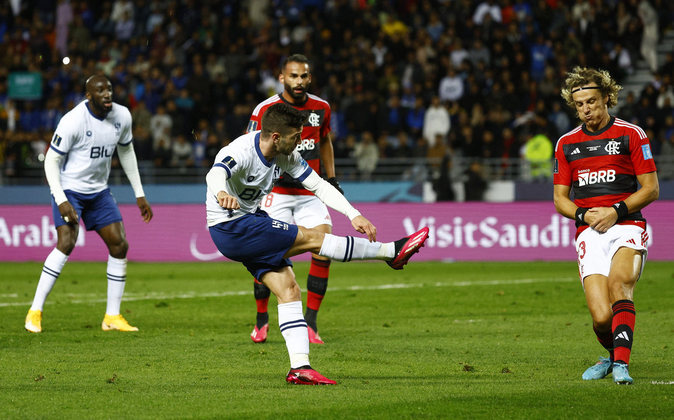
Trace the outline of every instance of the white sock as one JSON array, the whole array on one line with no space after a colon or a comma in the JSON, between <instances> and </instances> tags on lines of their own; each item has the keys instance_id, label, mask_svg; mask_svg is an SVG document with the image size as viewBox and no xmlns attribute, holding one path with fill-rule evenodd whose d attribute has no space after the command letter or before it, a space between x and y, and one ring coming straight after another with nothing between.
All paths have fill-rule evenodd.
<instances>
[{"instance_id":1,"label":"white sock","mask_svg":"<svg viewBox=\"0 0 674 420\"><path fill-rule=\"evenodd\" d=\"M298 368L305 365L310 365L309 360L309 346L308 331L306 321L304 320L301 301L287 303L278 305L278 319L281 332L285 340L290 359L291 369Z\"/></svg>"},{"instance_id":2,"label":"white sock","mask_svg":"<svg viewBox=\"0 0 674 420\"><path fill-rule=\"evenodd\" d=\"M107 276L108 282L106 315L116 315L120 314L120 309L122 297L124 292L126 276L127 263L127 259L118 259L109 255L107 267Z\"/></svg>"},{"instance_id":3,"label":"white sock","mask_svg":"<svg viewBox=\"0 0 674 420\"><path fill-rule=\"evenodd\" d=\"M378 242L369 242L366 238L350 237L352 236L342 237L330 234L325 234L324 240L319 255L344 262L355 260L371 259L382 260L389 260L394 257L395 247L393 242L384 243Z\"/></svg>"},{"instance_id":4,"label":"white sock","mask_svg":"<svg viewBox=\"0 0 674 420\"><path fill-rule=\"evenodd\" d=\"M54 248L45 261L35 294L33 302L30 309L42 311L44 304L64 266L69 256Z\"/></svg>"}]
</instances>

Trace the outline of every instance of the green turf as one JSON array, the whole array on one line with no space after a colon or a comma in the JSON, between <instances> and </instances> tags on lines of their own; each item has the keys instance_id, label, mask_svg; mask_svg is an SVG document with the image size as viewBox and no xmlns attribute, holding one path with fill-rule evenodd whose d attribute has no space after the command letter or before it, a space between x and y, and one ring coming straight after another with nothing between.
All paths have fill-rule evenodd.
<instances>
[{"instance_id":1,"label":"green turf","mask_svg":"<svg viewBox=\"0 0 674 420\"><path fill-rule=\"evenodd\" d=\"M610 378L586 383L579 375L603 353L592 331L574 261L566 263L414 263L397 273L381 263L333 263L328 294L319 315L320 332L327 345L311 347L312 366L340 384L332 387L290 386L283 380L288 367L288 355L278 327L273 297L269 341L254 345L249 338L255 311L250 275L235 263L173 264L129 264L124 315L142 330L137 333L101 332L100 325L105 307L105 263L68 263L45 307L43 334L29 334L22 327L42 265L37 263L2 263L0 271L0 418L523 418L671 418L674 408L674 286L674 263L649 262L636 290L637 324L630 371L636 382L631 386L616 386ZM304 287L308 264L297 263L296 270L300 285Z\"/></svg>"}]
</instances>

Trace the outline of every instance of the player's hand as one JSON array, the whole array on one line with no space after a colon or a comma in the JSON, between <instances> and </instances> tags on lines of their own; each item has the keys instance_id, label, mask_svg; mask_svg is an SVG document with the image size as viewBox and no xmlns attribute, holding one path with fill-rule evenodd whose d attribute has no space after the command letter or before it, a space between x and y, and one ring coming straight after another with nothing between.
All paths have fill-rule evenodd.
<instances>
[{"instance_id":1,"label":"player's hand","mask_svg":"<svg viewBox=\"0 0 674 420\"><path fill-rule=\"evenodd\" d=\"M605 232L616 223L618 218L617 213L612 207L593 207L585 213L584 221L593 229L601 233Z\"/></svg>"},{"instance_id":2,"label":"player's hand","mask_svg":"<svg viewBox=\"0 0 674 420\"><path fill-rule=\"evenodd\" d=\"M220 191L217 195L218 204L222 207L226 209L235 210L241 208L236 198L228 194L224 191Z\"/></svg>"},{"instance_id":3,"label":"player's hand","mask_svg":"<svg viewBox=\"0 0 674 420\"><path fill-rule=\"evenodd\" d=\"M327 179L327 182L331 184L334 187L343 195L344 195L344 192L336 178L337 177L331 177Z\"/></svg>"},{"instance_id":4,"label":"player's hand","mask_svg":"<svg viewBox=\"0 0 674 420\"><path fill-rule=\"evenodd\" d=\"M142 216L145 223L149 223L153 216L153 213L149 203L145 197L138 197L137 200L137 205L139 208Z\"/></svg>"},{"instance_id":5,"label":"player's hand","mask_svg":"<svg viewBox=\"0 0 674 420\"><path fill-rule=\"evenodd\" d=\"M367 219L364 216L360 215L351 220L352 225L356 231L367 235L370 242L376 241L376 227Z\"/></svg>"},{"instance_id":6,"label":"player's hand","mask_svg":"<svg viewBox=\"0 0 674 420\"><path fill-rule=\"evenodd\" d=\"M68 224L75 225L79 222L79 218L73 206L68 202L70 201L65 201L58 206L62 219Z\"/></svg>"}]
</instances>

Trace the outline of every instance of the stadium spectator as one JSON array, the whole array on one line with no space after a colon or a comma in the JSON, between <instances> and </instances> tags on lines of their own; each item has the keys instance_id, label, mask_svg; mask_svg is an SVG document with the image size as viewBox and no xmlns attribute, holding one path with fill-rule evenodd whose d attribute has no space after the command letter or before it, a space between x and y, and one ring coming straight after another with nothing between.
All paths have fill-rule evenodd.
<instances>
[{"instance_id":1,"label":"stadium spectator","mask_svg":"<svg viewBox=\"0 0 674 420\"><path fill-rule=\"evenodd\" d=\"M450 130L451 126L450 116L447 108L440 103L440 99L436 94L432 98L431 102L424 115L423 132L423 136L428 144L432 147L436 138L436 134L440 134L443 139L446 137Z\"/></svg>"},{"instance_id":2,"label":"stadium spectator","mask_svg":"<svg viewBox=\"0 0 674 420\"><path fill-rule=\"evenodd\" d=\"M635 323L634 288L645 265L648 236L642 209L659 197L659 184L655 165L648 138L640 127L610 115L609 109L617 105L618 93L621 88L607 71L576 67L566 77L561 94L568 106L575 110L582 123L582 130L574 129L560 138L555 149L554 204L560 214L577 222L576 246L580 276L597 339L610 355L583 372L583 380L601 379L612 372L615 384L630 384L634 381L628 373ZM631 139L618 142L613 139ZM574 201L569 197L573 191ZM617 168L608 171L603 168Z\"/></svg>"},{"instance_id":3,"label":"stadium spectator","mask_svg":"<svg viewBox=\"0 0 674 420\"><path fill-rule=\"evenodd\" d=\"M488 185L483 172L485 168L476 160L472 161L465 173L464 190L464 195L465 201L483 201L485 192L488 186Z\"/></svg>"},{"instance_id":4,"label":"stadium spectator","mask_svg":"<svg viewBox=\"0 0 674 420\"><path fill-rule=\"evenodd\" d=\"M294 54L283 60L278 78L283 87L283 92L272 96L259 104L252 113L247 132L259 130L265 113L272 105L285 102L309 117L302 130L302 141L298 149L302 157L319 175L323 175L339 192L343 194L336 177L334 162L334 152L331 133L331 108L327 101L308 92L312 81L312 66L308 58L301 54ZM332 223L327 207L314 195L305 189L301 183L285 174L276 182L271 192L262 201L264 210L274 219L287 223L293 223L328 234L332 233ZM309 342L319 344L325 344L318 333L317 315L326 293L329 274L330 260L313 252L307 280L307 300L304 318L308 326ZM254 280L254 292L257 308L256 323L250 338L257 343L266 341L268 329L268 302L271 290L257 279Z\"/></svg>"},{"instance_id":5,"label":"stadium spectator","mask_svg":"<svg viewBox=\"0 0 674 420\"><path fill-rule=\"evenodd\" d=\"M374 108L380 109L392 94L403 95L411 80L412 96L423 99L428 108L432 95L441 93L441 81L451 64L450 55L454 39L461 39L469 55L454 69L465 86L458 108L469 113L477 97L487 114L498 105L510 113L505 124L511 124L533 103L519 87L529 88L520 75L536 80L537 75L531 73L530 46L540 35L552 50L536 92L550 110L562 75L573 65L593 63L614 71L617 64L609 55L617 43L629 52L634 67L640 55L643 26L637 14L639 0L628 2L568 2L515 0L507 2L425 0L395 7L386 2L297 2L290 14L282 2L268 2L261 29L251 23L247 2L194 2L156 0L141 2L38 2L34 8L24 7L18 16L0 12L0 28L6 35L0 38L0 86L7 88L9 72L33 69L42 73L44 88L42 97L32 106L41 112L48 108L48 98L58 96L62 114L81 100L80 86L86 74L96 72L92 66L98 63L110 74L118 101L134 109L138 100L144 100L149 111L155 115L158 101L174 102L183 84L196 73L197 62L205 67L205 82L188 96L195 102L191 115L179 115L173 132L188 135L203 112L213 125L218 118L225 121L231 137L243 131L252 107L268 95L259 91L263 68L276 68L283 57L288 56L293 45L292 25L301 26L308 53L319 65L314 69L322 95L347 117L343 130L332 131L337 141L353 133L357 138L367 129L377 138L385 128L373 126L371 115ZM56 42L57 5L72 4L71 24L66 42L70 64L63 64ZM134 36L122 44L116 39L115 24L122 16L118 10L112 20L113 7L133 13ZM661 31L670 26L674 2L654 0ZM472 21L476 11L483 2L501 7L502 23L487 14L479 26ZM389 22L378 19L382 13L392 16L391 37L383 29ZM661 69L663 84L672 85L663 78L672 65L665 62ZM16 112L24 110L24 100L17 99ZM165 80L182 71L182 81ZM350 97L363 95L354 108ZM527 125L514 126L518 137ZM306 20L312 23L313 31L306 33ZM488 52L491 61L482 63L482 57ZM457 121L453 130L457 133L463 128ZM656 104L654 97L648 105L652 111ZM456 157L457 166L465 162ZM486 104L482 98L494 98ZM8 123L0 117L0 126ZM285 24L287 35L281 33Z\"/></svg>"},{"instance_id":6,"label":"stadium spectator","mask_svg":"<svg viewBox=\"0 0 674 420\"><path fill-rule=\"evenodd\" d=\"M376 168L379 158L380 152L371 132L367 131L362 133L360 141L355 144L353 152L353 156L356 160L356 166L361 180L370 180L373 172Z\"/></svg>"},{"instance_id":7,"label":"stadium spectator","mask_svg":"<svg viewBox=\"0 0 674 420\"><path fill-rule=\"evenodd\" d=\"M308 251L329 258L345 261L368 259L385 260L393 269L401 269L426 240L429 229L425 228L399 241L386 243L376 242L376 228L354 208L334 186L320 177L304 160L295 149L302 141L301 134L307 119L306 114L284 103L277 103L265 110L261 123L262 131L253 131L238 138L219 152L211 169L207 175L207 222L211 236L219 251L230 259L242 262L253 276L268 287L277 296L279 325L289 353L290 369L286 377L287 383L307 385L337 384L312 369L309 359L309 340L307 324L302 315L301 291L296 281L289 258ZM271 190L273 179L282 171L300 181L304 187L316 194L320 200L349 218L355 230L366 235L368 239L356 237L339 237L321 231L274 220L259 208L263 192Z\"/></svg>"},{"instance_id":8,"label":"stadium spectator","mask_svg":"<svg viewBox=\"0 0 674 420\"><path fill-rule=\"evenodd\" d=\"M147 224L152 219L153 213L143 191L132 141L132 120L128 109L112 101L112 86L109 80L101 75L94 75L86 80L86 99L63 117L56 129L45 158L45 172L52 194L52 211L57 234L57 245L47 257L39 280L34 299L25 321L25 328L32 333L42 333L42 314L44 303L74 247L79 233L79 218L83 219L86 230L96 230L108 248L107 276L108 280L107 305L102 325L102 330L138 331L137 327L131 326L119 312L125 285L127 266L126 256L128 247L121 215L107 185L112 157L116 148L122 166L132 186L142 218ZM67 157L68 165L63 164Z\"/></svg>"}]
</instances>

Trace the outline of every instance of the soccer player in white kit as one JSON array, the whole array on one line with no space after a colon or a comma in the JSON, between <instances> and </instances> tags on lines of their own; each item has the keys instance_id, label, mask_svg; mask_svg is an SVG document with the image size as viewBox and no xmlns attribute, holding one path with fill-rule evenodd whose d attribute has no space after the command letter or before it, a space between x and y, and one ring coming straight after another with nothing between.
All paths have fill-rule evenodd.
<instances>
[{"instance_id":1,"label":"soccer player in white kit","mask_svg":"<svg viewBox=\"0 0 674 420\"><path fill-rule=\"evenodd\" d=\"M337 384L312 369L309 363L309 341L307 323L303 317L301 293L293 272L290 257L307 252L342 261L370 259L385 260L393 269L402 269L412 255L422 247L428 236L428 228L424 228L410 236L388 243L376 242L376 228L354 208L337 189L318 175L295 149L301 140L302 126L306 119L306 115L289 105L280 103L269 107L262 119L262 131L254 131L241 136L218 152L213 166L207 175L207 222L212 239L220 252L229 259L242 262L252 275L268 287L277 297L279 326L286 343L291 365L285 380L290 383L306 385ZM349 217L354 228L369 238L340 237L311 228L307 228L273 219L259 207L263 196L271 191L274 182L280 177L282 172L289 174L330 207Z\"/></svg>"},{"instance_id":2,"label":"soccer player in white kit","mask_svg":"<svg viewBox=\"0 0 674 420\"><path fill-rule=\"evenodd\" d=\"M127 264L126 256L128 247L121 215L107 184L113 153L117 149L120 162L132 186L143 220L147 223L152 219L153 213L143 191L132 141L132 121L130 112L126 107L112 102L112 86L109 80L101 75L93 75L85 82L86 99L62 117L57 127L45 157L45 173L52 195L52 209L57 235L57 244L45 261L33 302L25 321L25 328L32 333L42 333L42 313L44 304L75 245L79 230L79 218L83 219L86 230L96 230L108 248L107 278L108 282L106 311L102 324L102 330L138 331L137 327L131 326L119 312L125 285Z\"/></svg>"}]
</instances>

